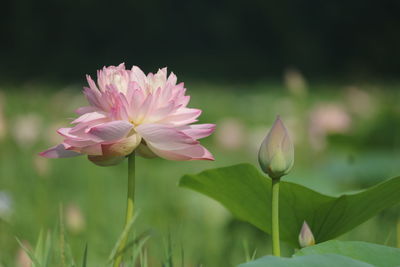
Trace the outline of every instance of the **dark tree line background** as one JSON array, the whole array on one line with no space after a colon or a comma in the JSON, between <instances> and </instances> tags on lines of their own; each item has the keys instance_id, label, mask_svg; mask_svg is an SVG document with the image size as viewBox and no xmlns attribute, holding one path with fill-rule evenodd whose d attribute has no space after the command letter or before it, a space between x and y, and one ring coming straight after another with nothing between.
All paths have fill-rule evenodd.
<instances>
[{"instance_id":1,"label":"dark tree line background","mask_svg":"<svg viewBox=\"0 0 400 267\"><path fill-rule=\"evenodd\" d=\"M355 0L351 1L289 0L274 1L212 0L155 0L128 1L92 0L6 0L1 2L0 30L2 38L0 44L0 79L22 82L31 79L50 79L81 80L84 73L92 73L101 66L126 62L128 66L139 65L146 71L152 71L159 67L167 66L181 75L197 78L228 80L242 80L261 79L280 75L286 67L293 66L313 77L347 77L352 75L379 78L396 77L400 70L400 1Z\"/></svg>"}]
</instances>

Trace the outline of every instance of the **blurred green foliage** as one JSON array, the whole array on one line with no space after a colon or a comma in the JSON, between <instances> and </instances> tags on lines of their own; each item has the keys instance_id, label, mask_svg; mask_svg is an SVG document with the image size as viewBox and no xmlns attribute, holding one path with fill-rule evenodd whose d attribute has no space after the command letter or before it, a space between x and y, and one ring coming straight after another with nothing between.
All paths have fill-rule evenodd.
<instances>
[{"instance_id":1,"label":"blurred green foliage","mask_svg":"<svg viewBox=\"0 0 400 267\"><path fill-rule=\"evenodd\" d=\"M192 97L190 106L203 109L200 122L218 123L216 133L202 142L216 157L216 162L176 162L159 159L137 159L137 205L139 216L134 228L137 235L149 230L151 237L146 244L150 266L157 266L165 257L165 243L170 234L174 261L180 262L182 249L186 266L228 266L243 262L247 256L243 244L247 243L251 255L256 248L258 256L268 254L270 250L269 237L247 224L236 220L216 202L196 193L177 186L179 178L185 173L197 173L207 168L215 168L242 162L257 164L257 149L277 114L281 115L294 139L296 152L294 169L285 180L303 184L327 194L336 194L359 189L400 174L400 133L399 84L367 84L353 85L296 83L292 76L284 85L278 83L224 84L197 82L185 82ZM0 264L11 267L21 255L16 236L27 246L33 247L42 228L44 232L57 226L60 203L64 208L66 236L77 261L83 257L84 247L88 244L88 266L99 266L105 262L122 229L126 194L126 162L118 166L103 168L94 165L83 157L55 160L40 158L37 153L58 142L55 130L68 124L74 116L73 109L82 105L85 101L77 86L70 86L26 84L20 87L1 86L0 135ZM346 239L361 240L397 246L400 242L397 236L398 206L383 213L342 237Z\"/></svg>"}]
</instances>

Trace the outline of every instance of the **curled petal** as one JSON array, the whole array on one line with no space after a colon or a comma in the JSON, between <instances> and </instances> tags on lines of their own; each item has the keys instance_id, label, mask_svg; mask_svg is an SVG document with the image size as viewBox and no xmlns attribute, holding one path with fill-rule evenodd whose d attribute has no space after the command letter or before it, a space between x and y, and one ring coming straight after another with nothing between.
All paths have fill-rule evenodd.
<instances>
[{"instance_id":1,"label":"curled petal","mask_svg":"<svg viewBox=\"0 0 400 267\"><path fill-rule=\"evenodd\" d=\"M197 121L197 117L199 117L202 111L199 109L182 108L160 121L161 123L165 123L173 125L178 126L186 125Z\"/></svg>"},{"instance_id":2,"label":"curled petal","mask_svg":"<svg viewBox=\"0 0 400 267\"><path fill-rule=\"evenodd\" d=\"M64 158L73 157L81 155L80 153L74 151L68 150L67 150L63 144L59 144L59 145L53 147L47 150L40 153L38 154L40 155L47 158Z\"/></svg>"},{"instance_id":3,"label":"curled petal","mask_svg":"<svg viewBox=\"0 0 400 267\"><path fill-rule=\"evenodd\" d=\"M65 137L65 139L63 143L65 145L77 147L82 147L89 146L95 144L98 139L97 137L89 135L81 131L84 131L84 128L76 131L74 131L74 128L61 128L56 131L60 134Z\"/></svg>"},{"instance_id":4,"label":"curled petal","mask_svg":"<svg viewBox=\"0 0 400 267\"><path fill-rule=\"evenodd\" d=\"M95 112L92 112L86 113L82 115L70 123L74 124L81 123L83 122L84 123L95 120L102 119L106 118L107 117L105 113L103 112L93 111Z\"/></svg>"},{"instance_id":5,"label":"curled petal","mask_svg":"<svg viewBox=\"0 0 400 267\"><path fill-rule=\"evenodd\" d=\"M167 126L158 124L142 124L134 129L143 137L147 144L151 144L161 149L172 150L184 148L188 145L194 145L198 144L198 141L194 139L180 131L172 127Z\"/></svg>"},{"instance_id":6,"label":"curled petal","mask_svg":"<svg viewBox=\"0 0 400 267\"><path fill-rule=\"evenodd\" d=\"M101 155L103 154L101 144L92 144L94 145L83 146L85 147L80 147L79 149L82 153L92 155Z\"/></svg>"},{"instance_id":7,"label":"curled petal","mask_svg":"<svg viewBox=\"0 0 400 267\"><path fill-rule=\"evenodd\" d=\"M207 149L200 145L194 145L188 146L184 148L176 150L163 150L156 147L151 144L148 144L149 148L157 155L163 158L170 160L184 161L193 160L214 160L214 158L210 152Z\"/></svg>"},{"instance_id":8,"label":"curled petal","mask_svg":"<svg viewBox=\"0 0 400 267\"><path fill-rule=\"evenodd\" d=\"M215 128L215 124L198 124L196 125L189 125L183 126L176 128L178 129L189 136L190 136L195 139L200 139L208 136L214 132Z\"/></svg>"},{"instance_id":9,"label":"curled petal","mask_svg":"<svg viewBox=\"0 0 400 267\"><path fill-rule=\"evenodd\" d=\"M86 113L97 111L98 111L98 108L97 107L89 106L83 106L85 107L80 107L75 110L75 113L79 114L77 115L82 115Z\"/></svg>"},{"instance_id":10,"label":"curled petal","mask_svg":"<svg viewBox=\"0 0 400 267\"><path fill-rule=\"evenodd\" d=\"M130 132L133 127L134 126L130 123L126 121L111 121L113 122L104 123L93 127L89 129L88 133L98 138L102 141L108 142L118 140L126 136Z\"/></svg>"},{"instance_id":11,"label":"curled petal","mask_svg":"<svg viewBox=\"0 0 400 267\"><path fill-rule=\"evenodd\" d=\"M137 132L142 136L150 150L160 157L172 160L198 160L202 159L207 160L212 160L214 159L209 151L199 144L199 142L188 135L177 129L172 127L155 124L147 124L136 127Z\"/></svg>"}]
</instances>

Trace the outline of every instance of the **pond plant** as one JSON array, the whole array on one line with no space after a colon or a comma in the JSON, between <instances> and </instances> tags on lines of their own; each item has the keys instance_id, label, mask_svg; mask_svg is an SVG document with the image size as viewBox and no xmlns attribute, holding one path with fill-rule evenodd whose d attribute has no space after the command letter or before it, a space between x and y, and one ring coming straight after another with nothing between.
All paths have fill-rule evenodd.
<instances>
[{"instance_id":1,"label":"pond plant","mask_svg":"<svg viewBox=\"0 0 400 267\"><path fill-rule=\"evenodd\" d=\"M400 267L400 249L371 243L355 241L338 241L334 239L351 230L385 209L400 203L400 177L396 177L352 194L344 194L336 197L323 194L297 183L287 182L283 180L293 167L295 160L295 150L288 131L279 115L259 148L258 159L262 172L256 167L247 163L207 170L197 174L189 174L182 177L179 185L206 195L221 203L238 219L248 223L272 236L272 255L256 259L250 258L241 267L299 266L322 267L327 266ZM65 139L62 143L41 153L46 158L59 158L86 155L90 161L100 166L109 166L117 164L128 158L128 173L126 215L125 226L109 258L109 264L115 267L126 266L148 266L146 252L143 248L148 236L128 239L135 219L135 155L148 158L159 157L171 160L215 160L210 152L197 141L212 134L215 128L215 124L191 124L196 122L201 110L187 107L190 97L185 95L184 83L177 84L177 78L172 72L168 77L166 68L146 75L137 67L126 69L124 63L117 66L105 67L97 72L97 83L87 75L88 86L83 91L90 105L75 110L79 117L72 121L73 127L59 129L58 133ZM53 240L49 235L41 234L34 251L20 244L31 258L33 267L51 266L49 256ZM293 249L291 255L281 255L281 240ZM81 264L87 267L87 246ZM61 266L77 266L72 262ZM172 267L171 262L162 265Z\"/></svg>"},{"instance_id":2,"label":"pond plant","mask_svg":"<svg viewBox=\"0 0 400 267\"><path fill-rule=\"evenodd\" d=\"M150 73L146 76L139 67L133 66L130 70L126 69L124 65L105 67L97 72L97 85L90 76L86 76L89 86L83 89L89 105L75 110L79 117L71 122L75 126L68 128L61 128L57 131L65 140L61 143L39 154L48 158L61 158L86 155L90 161L101 166L115 165L128 158L128 188L125 228L129 226L133 220L134 216L135 184L135 154L148 158L159 157L171 160L214 160L212 154L200 144L199 139L209 136L214 130L215 124L193 124L201 114L201 110L187 107L191 96L185 95L186 90L183 83L177 84L177 77L172 72L168 77L166 68L158 70L156 74ZM114 266L120 266L122 259L122 252L125 248L127 241L127 234L120 241Z\"/></svg>"},{"instance_id":3,"label":"pond plant","mask_svg":"<svg viewBox=\"0 0 400 267\"><path fill-rule=\"evenodd\" d=\"M400 249L366 242L333 240L371 218L379 212L400 202L400 177L393 178L371 187L352 194L345 194L338 197L327 196L299 184L281 181L282 177L290 172L294 162L294 149L287 130L279 116L261 145L259 153L259 162L262 170L268 177L260 173L252 164L242 164L204 171L196 175L186 175L180 180L180 185L202 193L218 201L229 210L240 220L246 221L272 236L272 256L267 256L239 265L241 267L256 267L305 266L316 267L327 266L331 267L340 266L364 266L393 267L400 266ZM284 241L297 250L291 257L280 257L280 241Z\"/></svg>"}]
</instances>

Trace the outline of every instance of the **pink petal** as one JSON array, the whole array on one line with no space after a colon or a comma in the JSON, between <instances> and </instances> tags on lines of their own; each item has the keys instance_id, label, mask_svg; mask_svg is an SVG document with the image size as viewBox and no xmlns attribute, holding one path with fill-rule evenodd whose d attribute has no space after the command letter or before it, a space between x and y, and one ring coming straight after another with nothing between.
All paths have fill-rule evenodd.
<instances>
[{"instance_id":1,"label":"pink petal","mask_svg":"<svg viewBox=\"0 0 400 267\"><path fill-rule=\"evenodd\" d=\"M152 146L162 150L172 150L183 149L191 145L197 145L199 142L189 136L171 126L167 126L159 124L143 124L136 127L135 129L142 137L146 142L147 144L151 144Z\"/></svg>"},{"instance_id":2,"label":"pink petal","mask_svg":"<svg viewBox=\"0 0 400 267\"><path fill-rule=\"evenodd\" d=\"M202 111L198 109L184 108L182 108L175 112L175 113L168 116L159 122L161 122L166 123L178 126L189 124L197 121L197 117L200 116L200 115Z\"/></svg>"},{"instance_id":3,"label":"pink petal","mask_svg":"<svg viewBox=\"0 0 400 267\"><path fill-rule=\"evenodd\" d=\"M72 147L81 148L90 146L96 144L96 142L102 142L96 139L94 139L98 137L93 137L94 140L88 139L65 139L64 142L65 145L68 145Z\"/></svg>"},{"instance_id":4,"label":"pink petal","mask_svg":"<svg viewBox=\"0 0 400 267\"><path fill-rule=\"evenodd\" d=\"M137 82L140 87L144 88L146 83L146 76L140 68L136 66L133 66L131 70L130 76L132 81Z\"/></svg>"},{"instance_id":5,"label":"pink petal","mask_svg":"<svg viewBox=\"0 0 400 267\"><path fill-rule=\"evenodd\" d=\"M85 87L83 92L87 99L90 105L101 109L103 108L101 99L101 95L100 91L87 87Z\"/></svg>"},{"instance_id":6,"label":"pink petal","mask_svg":"<svg viewBox=\"0 0 400 267\"><path fill-rule=\"evenodd\" d=\"M73 128L59 128L57 131L57 133L63 136L63 137L70 138L74 138L77 136L70 134L72 133L70 133Z\"/></svg>"},{"instance_id":7,"label":"pink petal","mask_svg":"<svg viewBox=\"0 0 400 267\"><path fill-rule=\"evenodd\" d=\"M170 160L176 160L180 161L195 160L214 160L214 158L210 152L207 149L200 145L193 145L182 149L169 151L167 150L162 150L153 146L154 145L148 144L149 148L156 154L161 157Z\"/></svg>"},{"instance_id":8,"label":"pink petal","mask_svg":"<svg viewBox=\"0 0 400 267\"><path fill-rule=\"evenodd\" d=\"M58 133L66 138L64 141L64 145L68 145L72 146L81 147L91 145L102 140L100 140L96 137L83 132L82 128L81 131L74 131L73 132L74 128L61 128L57 130Z\"/></svg>"},{"instance_id":9,"label":"pink petal","mask_svg":"<svg viewBox=\"0 0 400 267\"><path fill-rule=\"evenodd\" d=\"M89 106L85 106L83 107L78 108L74 111L79 115L82 115L86 113L97 111L98 111L98 108L97 107Z\"/></svg>"},{"instance_id":10,"label":"pink petal","mask_svg":"<svg viewBox=\"0 0 400 267\"><path fill-rule=\"evenodd\" d=\"M91 77L89 76L91 75L86 75L86 78L90 88L94 90L98 90L98 89L95 83Z\"/></svg>"},{"instance_id":11,"label":"pink petal","mask_svg":"<svg viewBox=\"0 0 400 267\"><path fill-rule=\"evenodd\" d=\"M111 120L108 118L104 118L102 119L98 119L86 122L82 122L76 125L70 129L69 134L77 137L78 136L82 138L90 138L87 134L87 129L88 129L94 126L104 123L108 122Z\"/></svg>"},{"instance_id":12,"label":"pink petal","mask_svg":"<svg viewBox=\"0 0 400 267\"><path fill-rule=\"evenodd\" d=\"M140 108L146 97L141 89L135 89L131 92L129 92L128 97L128 102L130 103L131 107L131 115L133 115L137 114L140 110Z\"/></svg>"},{"instance_id":13,"label":"pink petal","mask_svg":"<svg viewBox=\"0 0 400 267\"><path fill-rule=\"evenodd\" d=\"M133 127L134 126L130 123L126 121L111 121L113 122L104 123L93 127L87 132L90 134L99 138L103 141L109 142L110 141L118 140L126 136L130 131Z\"/></svg>"},{"instance_id":14,"label":"pink petal","mask_svg":"<svg viewBox=\"0 0 400 267\"><path fill-rule=\"evenodd\" d=\"M195 139L200 139L208 136L215 131L215 124L198 124L196 125L190 125L178 127L177 128L189 136L190 136Z\"/></svg>"},{"instance_id":15,"label":"pink petal","mask_svg":"<svg viewBox=\"0 0 400 267\"><path fill-rule=\"evenodd\" d=\"M95 145L91 145L80 148L80 151L85 154L90 155L103 155L102 151L102 147L101 144L93 144Z\"/></svg>"},{"instance_id":16,"label":"pink petal","mask_svg":"<svg viewBox=\"0 0 400 267\"><path fill-rule=\"evenodd\" d=\"M59 144L59 145L53 147L47 150L40 153L38 154L41 156L48 158L62 158L73 157L81 155L81 154L74 151L66 150L64 145L63 144Z\"/></svg>"},{"instance_id":17,"label":"pink petal","mask_svg":"<svg viewBox=\"0 0 400 267\"><path fill-rule=\"evenodd\" d=\"M112 111L115 115L117 119L124 120L129 120L129 104L127 100L125 95L122 93L118 93L115 98L114 106L112 109Z\"/></svg>"},{"instance_id":18,"label":"pink petal","mask_svg":"<svg viewBox=\"0 0 400 267\"><path fill-rule=\"evenodd\" d=\"M170 101L165 106L154 109L147 117L152 122L156 122L166 117L172 112L177 109L174 101Z\"/></svg>"},{"instance_id":19,"label":"pink petal","mask_svg":"<svg viewBox=\"0 0 400 267\"><path fill-rule=\"evenodd\" d=\"M172 71L168 77L167 82L168 83L170 83L172 85L176 85L177 79L176 75L175 75Z\"/></svg>"},{"instance_id":20,"label":"pink petal","mask_svg":"<svg viewBox=\"0 0 400 267\"><path fill-rule=\"evenodd\" d=\"M63 143L67 150L69 148L66 146L73 147L81 152L81 153L95 155L102 155L101 145L98 143L102 141L103 140L99 140L99 138L83 132L72 132L72 128L60 128L57 132L61 135L65 137L67 137L66 138ZM74 135L76 133L79 135Z\"/></svg>"},{"instance_id":21,"label":"pink petal","mask_svg":"<svg viewBox=\"0 0 400 267\"><path fill-rule=\"evenodd\" d=\"M154 104L154 98L152 94L149 94L142 104L141 104L140 108L137 109L136 112L134 119L135 122L138 123L142 123L148 113L151 112L154 107L153 102Z\"/></svg>"},{"instance_id":22,"label":"pink petal","mask_svg":"<svg viewBox=\"0 0 400 267\"><path fill-rule=\"evenodd\" d=\"M158 124L144 124L134 128L143 138L151 151L152 151L157 155L166 159L175 160L214 160L214 159L210 152L202 146L194 139L190 136L176 128L170 126ZM197 132L206 129L210 131L211 125L200 125L194 131L200 136L205 134Z\"/></svg>"},{"instance_id":23,"label":"pink petal","mask_svg":"<svg viewBox=\"0 0 400 267\"><path fill-rule=\"evenodd\" d=\"M96 111L94 112L86 113L82 115L70 123L75 124L85 122L87 122L99 119L103 119L107 117L103 112L100 112Z\"/></svg>"}]
</instances>

